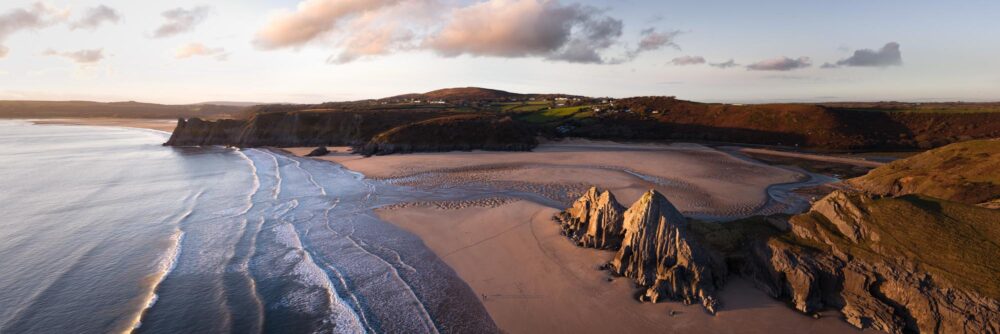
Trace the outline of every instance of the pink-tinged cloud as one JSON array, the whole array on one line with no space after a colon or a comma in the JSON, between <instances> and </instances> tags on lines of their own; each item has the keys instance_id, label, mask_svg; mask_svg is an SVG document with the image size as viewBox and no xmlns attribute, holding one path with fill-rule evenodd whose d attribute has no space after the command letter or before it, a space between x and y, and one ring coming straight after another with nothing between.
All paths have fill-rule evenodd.
<instances>
[{"instance_id":1,"label":"pink-tinged cloud","mask_svg":"<svg viewBox=\"0 0 1000 334\"><path fill-rule=\"evenodd\" d=\"M61 52L50 49L42 53L47 56L55 56L62 57L83 65L96 63L104 59L103 49L93 49L65 52Z\"/></svg>"},{"instance_id":2,"label":"pink-tinged cloud","mask_svg":"<svg viewBox=\"0 0 1000 334\"><path fill-rule=\"evenodd\" d=\"M273 49L302 46L336 29L337 25L350 18L368 12L373 12L403 2L403 0L306 0L299 3L296 11L288 11L277 14L261 29L256 33L255 44L261 49Z\"/></svg>"},{"instance_id":3,"label":"pink-tinged cloud","mask_svg":"<svg viewBox=\"0 0 1000 334\"><path fill-rule=\"evenodd\" d=\"M812 66L811 58L807 57L802 57L795 59L784 57L780 57L776 58L770 59L760 61L747 66L747 70L764 71L787 71L804 68Z\"/></svg>"},{"instance_id":4,"label":"pink-tinged cloud","mask_svg":"<svg viewBox=\"0 0 1000 334\"><path fill-rule=\"evenodd\" d=\"M636 49L620 48L620 58L609 58L605 56L615 45L620 45L624 23L593 7L576 4L564 4L557 0L481 0L467 4L455 1L429 0L340 0L303 0L296 10L277 14L257 33L254 43L261 50L299 47L311 43L322 44L339 50L327 60L331 63L345 63L361 59L403 51L428 50L449 58L462 55L499 57L536 57L557 61L580 63L617 63L630 60L640 53L675 45L672 41L677 32L660 32L650 29L643 31L639 45Z\"/></svg>"},{"instance_id":5,"label":"pink-tinged cloud","mask_svg":"<svg viewBox=\"0 0 1000 334\"><path fill-rule=\"evenodd\" d=\"M9 49L3 45L6 39L13 34L23 30L36 30L48 27L61 22L65 21L69 14L68 11L56 9L42 2L36 2L32 6L25 8L18 8L10 10L0 15L0 58L4 58L9 53Z\"/></svg>"},{"instance_id":6,"label":"pink-tinged cloud","mask_svg":"<svg viewBox=\"0 0 1000 334\"><path fill-rule=\"evenodd\" d=\"M175 58L180 59L185 59L198 56L209 57L215 57L215 59L220 61L227 60L229 55L224 48L212 48L200 43L191 43L178 48L175 52Z\"/></svg>"},{"instance_id":7,"label":"pink-tinged cloud","mask_svg":"<svg viewBox=\"0 0 1000 334\"><path fill-rule=\"evenodd\" d=\"M604 15L592 7L577 5L565 5L553 0L491 0L452 10L450 21L439 31L426 39L424 45L442 55L451 57L466 54L476 56L518 57L537 56L555 60L585 63L598 63L603 62L600 52L612 46L622 34L623 21Z\"/></svg>"}]
</instances>

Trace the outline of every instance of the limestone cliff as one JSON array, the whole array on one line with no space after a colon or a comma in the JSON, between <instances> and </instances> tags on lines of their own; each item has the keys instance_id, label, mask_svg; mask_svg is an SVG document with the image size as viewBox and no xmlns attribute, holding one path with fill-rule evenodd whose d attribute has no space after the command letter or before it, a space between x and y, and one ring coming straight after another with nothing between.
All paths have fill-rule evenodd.
<instances>
[{"instance_id":1,"label":"limestone cliff","mask_svg":"<svg viewBox=\"0 0 1000 334\"><path fill-rule=\"evenodd\" d=\"M611 269L616 273L632 279L639 285L646 289L639 299L655 302L668 299L692 303L700 302L708 312L715 313L721 304L714 293L724 285L726 274L725 263L700 244L689 230L686 219L661 193L651 190L625 212L623 225L625 232L621 247L611 263Z\"/></svg>"},{"instance_id":2,"label":"limestone cliff","mask_svg":"<svg viewBox=\"0 0 1000 334\"><path fill-rule=\"evenodd\" d=\"M812 313L825 309L839 309L847 321L858 328L872 328L891 333L1000 333L1000 304L998 300L1000 269L1000 247L995 242L1000 239L1000 213L978 207L914 196L897 198L876 199L860 194L838 191L817 202L809 213L791 218L791 233L753 244L739 271L774 297L788 300L801 312Z\"/></svg>"},{"instance_id":3,"label":"limestone cliff","mask_svg":"<svg viewBox=\"0 0 1000 334\"><path fill-rule=\"evenodd\" d=\"M568 209L556 217L566 235L575 241L581 246L593 248L618 250L624 233L623 225L623 216L625 209L609 191L599 192L596 187L592 187Z\"/></svg>"}]
</instances>

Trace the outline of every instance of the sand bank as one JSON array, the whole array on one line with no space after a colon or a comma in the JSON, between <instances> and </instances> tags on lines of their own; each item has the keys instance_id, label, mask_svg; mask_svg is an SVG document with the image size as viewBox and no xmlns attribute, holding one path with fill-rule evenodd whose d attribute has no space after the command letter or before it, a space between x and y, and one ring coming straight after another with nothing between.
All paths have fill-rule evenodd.
<instances>
[{"instance_id":1,"label":"sand bank","mask_svg":"<svg viewBox=\"0 0 1000 334\"><path fill-rule=\"evenodd\" d=\"M176 119L139 119L117 118L62 118L60 119L46 119L32 120L33 123L38 124L63 125L79 125L102 126L110 126L148 129L168 132L172 132L175 128L177 123Z\"/></svg>"},{"instance_id":2,"label":"sand bank","mask_svg":"<svg viewBox=\"0 0 1000 334\"><path fill-rule=\"evenodd\" d=\"M432 187L463 185L487 186L500 190L538 193L566 206L592 185L613 191L620 201L627 204L632 202L652 187L666 194L681 211L690 216L741 216L772 213L785 209L779 204L769 203L766 190L769 185L800 182L808 178L805 174L744 159L705 146L694 144L623 144L578 140L543 144L531 152L462 152L395 155L366 158L348 153L348 148L332 148L338 152L321 158L338 163L372 178L409 186ZM314 148L287 149L293 154L304 155Z\"/></svg>"},{"instance_id":3,"label":"sand bank","mask_svg":"<svg viewBox=\"0 0 1000 334\"><path fill-rule=\"evenodd\" d=\"M633 297L635 290L633 284L623 277L609 281L609 274L596 268L613 257L613 252L579 248L559 233L559 227L549 219L558 210L526 201L517 201L494 207L472 207L450 210L446 209L413 207L378 210L379 216L417 235L467 282L480 297L490 314L503 330L512 333L668 333L672 332L727 333L841 333L857 331L831 313L819 320L800 314L752 287L751 283L741 280L732 280L721 294L723 309L715 316L708 315L699 305L688 306L672 302L655 304L639 303Z\"/></svg>"}]
</instances>

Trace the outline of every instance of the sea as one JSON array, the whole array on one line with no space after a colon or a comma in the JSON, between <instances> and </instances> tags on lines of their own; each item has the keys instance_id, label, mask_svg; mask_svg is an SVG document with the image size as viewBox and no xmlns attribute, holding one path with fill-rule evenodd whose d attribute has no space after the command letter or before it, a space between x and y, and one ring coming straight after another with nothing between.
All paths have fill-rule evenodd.
<instances>
[{"instance_id":1,"label":"sea","mask_svg":"<svg viewBox=\"0 0 1000 334\"><path fill-rule=\"evenodd\" d=\"M169 134L152 130L64 125L36 125L28 121L0 120L0 333L497 333L496 326L472 290L415 236L378 219L373 209L415 199L449 199L449 192L435 193L371 181L336 164L301 158L266 149L238 149L218 147L180 148L162 146Z\"/></svg>"}]
</instances>

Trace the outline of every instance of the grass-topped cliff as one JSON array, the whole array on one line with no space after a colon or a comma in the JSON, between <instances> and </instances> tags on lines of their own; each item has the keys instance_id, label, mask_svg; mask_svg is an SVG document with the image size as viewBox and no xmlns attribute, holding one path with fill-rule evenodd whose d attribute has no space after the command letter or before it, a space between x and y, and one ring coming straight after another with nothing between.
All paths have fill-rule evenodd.
<instances>
[{"instance_id":1,"label":"grass-topped cliff","mask_svg":"<svg viewBox=\"0 0 1000 334\"><path fill-rule=\"evenodd\" d=\"M847 181L851 185L868 192L880 195L922 194L934 197L971 204L978 204L1000 200L1000 140L974 140L950 145L925 152L907 159L897 161L873 170L869 174Z\"/></svg>"},{"instance_id":2,"label":"grass-topped cliff","mask_svg":"<svg viewBox=\"0 0 1000 334\"><path fill-rule=\"evenodd\" d=\"M777 104L745 105L701 103L668 97L642 97L622 99L594 98L557 94L520 94L481 88L454 88L373 100L325 103L316 105L263 105L248 109L241 125L230 121L210 123L197 121L180 123L169 145L298 146L343 145L365 145L387 130L400 129L379 137L376 144L382 147L418 147L422 150L446 150L452 147L522 147L536 136L559 137L566 136L618 140L672 140L724 142L786 146L826 150L923 149L971 139L1000 137L1000 113L982 105L940 104L929 110L926 105L886 105L886 112L869 105ZM463 114L509 120L507 126L493 127L465 118L446 118ZM440 120L418 124L436 118Z\"/></svg>"}]
</instances>

